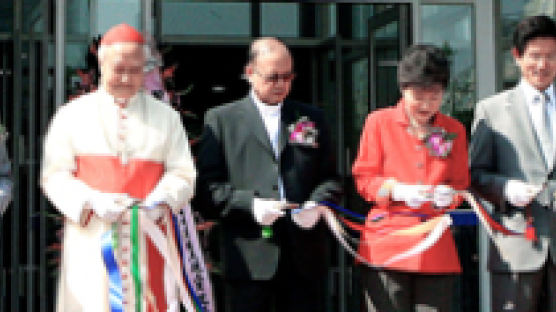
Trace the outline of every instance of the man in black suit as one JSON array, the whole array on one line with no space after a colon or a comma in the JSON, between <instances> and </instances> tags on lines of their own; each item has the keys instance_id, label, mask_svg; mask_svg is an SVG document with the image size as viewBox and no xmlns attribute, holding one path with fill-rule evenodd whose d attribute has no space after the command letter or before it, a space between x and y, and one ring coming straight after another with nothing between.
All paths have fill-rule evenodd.
<instances>
[{"instance_id":1,"label":"man in black suit","mask_svg":"<svg viewBox=\"0 0 556 312\"><path fill-rule=\"evenodd\" d=\"M220 219L223 232L223 260L229 311L240 312L269 311L274 300L278 311L324 311L327 252L327 229L317 207L323 201L338 202L341 192L329 136L321 109L285 99L289 93L294 75L292 57L287 47L276 38L262 38L254 41L250 47L248 63L245 68L245 75L251 86L249 95L238 101L209 110L205 116L205 125L198 156L198 194L204 201L201 213Z\"/></svg>"}]
</instances>

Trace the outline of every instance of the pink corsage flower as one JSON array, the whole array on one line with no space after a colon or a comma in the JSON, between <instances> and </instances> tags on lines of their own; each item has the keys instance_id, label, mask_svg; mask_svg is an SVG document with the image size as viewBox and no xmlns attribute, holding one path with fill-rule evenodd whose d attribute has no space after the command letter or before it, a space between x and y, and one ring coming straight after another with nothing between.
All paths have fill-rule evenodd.
<instances>
[{"instance_id":1,"label":"pink corsage flower","mask_svg":"<svg viewBox=\"0 0 556 312\"><path fill-rule=\"evenodd\" d=\"M313 121L309 120L307 116L301 116L298 121L288 126L289 134L289 143L299 145L314 147L318 147L317 139L318 135L318 131Z\"/></svg>"},{"instance_id":2,"label":"pink corsage flower","mask_svg":"<svg viewBox=\"0 0 556 312\"><path fill-rule=\"evenodd\" d=\"M445 158L449 155L453 148L454 140L457 136L457 134L448 132L441 128L433 128L424 140L427 147L431 156Z\"/></svg>"}]
</instances>

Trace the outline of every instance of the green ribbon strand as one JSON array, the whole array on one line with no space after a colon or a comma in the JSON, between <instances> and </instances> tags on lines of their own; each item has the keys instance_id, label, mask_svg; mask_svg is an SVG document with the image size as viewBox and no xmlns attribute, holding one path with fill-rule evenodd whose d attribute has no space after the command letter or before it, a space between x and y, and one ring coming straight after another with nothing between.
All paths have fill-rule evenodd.
<instances>
[{"instance_id":1,"label":"green ribbon strand","mask_svg":"<svg viewBox=\"0 0 556 312\"><path fill-rule=\"evenodd\" d=\"M135 312L142 312L141 305L141 280L140 276L139 255L139 219L138 221L139 213L139 209L138 205L132 206L131 223L131 255L131 272L133 277L135 288Z\"/></svg>"}]
</instances>

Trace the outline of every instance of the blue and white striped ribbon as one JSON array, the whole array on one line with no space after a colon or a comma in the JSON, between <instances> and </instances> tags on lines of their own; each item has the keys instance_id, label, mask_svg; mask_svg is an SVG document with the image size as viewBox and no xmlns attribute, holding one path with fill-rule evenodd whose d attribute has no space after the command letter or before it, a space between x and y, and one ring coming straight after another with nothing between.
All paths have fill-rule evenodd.
<instances>
[{"instance_id":1,"label":"blue and white striped ribbon","mask_svg":"<svg viewBox=\"0 0 556 312\"><path fill-rule=\"evenodd\" d=\"M113 231L111 230L106 232L102 236L102 256L107 270L109 282L109 304L111 312L123 312L123 301L122 280L114 254L113 245L113 241L112 237Z\"/></svg>"}]
</instances>

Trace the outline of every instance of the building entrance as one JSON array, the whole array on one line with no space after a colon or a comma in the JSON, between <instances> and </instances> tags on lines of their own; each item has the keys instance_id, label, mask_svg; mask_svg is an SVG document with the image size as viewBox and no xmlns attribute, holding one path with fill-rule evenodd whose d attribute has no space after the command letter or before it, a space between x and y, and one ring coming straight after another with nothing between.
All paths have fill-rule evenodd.
<instances>
[{"instance_id":1,"label":"building entrance","mask_svg":"<svg viewBox=\"0 0 556 312\"><path fill-rule=\"evenodd\" d=\"M40 166L42 137L55 108L77 92L77 86L81 83L78 70L88 70L87 55L91 41L112 21L134 21L133 25L149 32L160 45L166 66L177 65L172 82L179 98L178 109L183 112L185 124L194 144L202 129L203 117L207 109L246 96L249 85L242 78L249 43L254 38L262 36L277 36L284 40L292 50L297 74L290 97L323 108L330 126L339 169L344 179L346 194L344 206L365 214L370 208L370 203L364 203L354 191L350 168L357 151L363 122L369 111L394 104L399 97L396 80L396 64L405 47L414 41L412 25L421 25L423 36L414 40L442 43L437 21L449 20L455 34L468 34L457 27L472 24L473 11L469 5L435 5L418 1L402 1L398 4L375 4L371 1L333 2L201 1L153 0L131 1L115 10L110 1L100 0L30 1L13 1L2 13L10 12L14 27L7 30L0 25L0 53L1 116L10 133L9 150L17 180L13 204L0 221L0 311L53 311L56 286L58 230L61 218L42 196L37 183ZM333 252L329 259L318 259L329 263L327 311L358 311L360 300L357 268L353 264L353 259L332 241ZM461 296L476 302L474 293ZM466 241L474 242L472 232ZM454 44L455 56L460 47ZM471 64L469 78L474 75ZM445 14L446 10L459 14ZM444 27L448 34L452 28Z\"/></svg>"}]
</instances>

